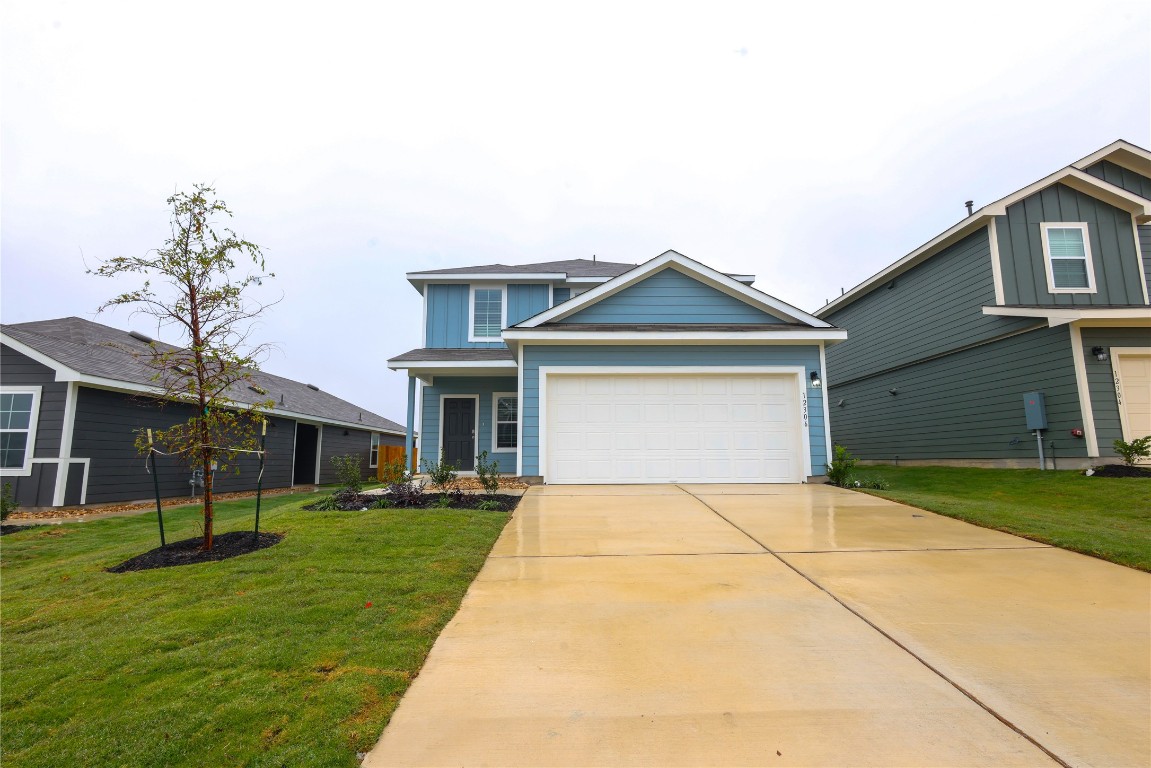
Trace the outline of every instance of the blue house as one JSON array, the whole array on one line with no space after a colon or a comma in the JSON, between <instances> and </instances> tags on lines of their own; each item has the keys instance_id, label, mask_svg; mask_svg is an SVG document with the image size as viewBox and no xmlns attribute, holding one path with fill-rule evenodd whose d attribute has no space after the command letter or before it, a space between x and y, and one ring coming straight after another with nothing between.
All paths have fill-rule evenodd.
<instances>
[{"instance_id":1,"label":"blue house","mask_svg":"<svg viewBox=\"0 0 1151 768\"><path fill-rule=\"evenodd\" d=\"M1115 461L1114 440L1132 441L1151 432L1151 152L1124 141L1118 141L976 210L945 231L815 312L821 318L848 330L851 339L829 352L833 438L864 460L1002 466L1038 466L1041 446L1046 467L1078 468ZM1047 427L1036 437L1025 418L1024 393L1043 392Z\"/></svg>"},{"instance_id":2,"label":"blue house","mask_svg":"<svg viewBox=\"0 0 1151 768\"><path fill-rule=\"evenodd\" d=\"M755 276L723 274L672 250L637 266L582 259L511 266L497 264L410 273L406 278L423 295L423 346L388 360L389 368L408 372L408 455L418 431L420 457L443 458L465 472L474 470L476 456L485 450L502 471L548 483L799 482L824 474L830 440L825 390L821 387L825 347L847 338L845 331L751 287Z\"/></svg>"}]
</instances>

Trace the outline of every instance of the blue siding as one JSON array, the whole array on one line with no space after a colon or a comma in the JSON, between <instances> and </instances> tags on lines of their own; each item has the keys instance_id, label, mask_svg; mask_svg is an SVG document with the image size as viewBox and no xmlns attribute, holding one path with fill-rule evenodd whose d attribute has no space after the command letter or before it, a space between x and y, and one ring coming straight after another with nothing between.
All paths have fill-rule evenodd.
<instances>
[{"instance_id":1,"label":"blue siding","mask_svg":"<svg viewBox=\"0 0 1151 768\"><path fill-rule=\"evenodd\" d=\"M434 386L423 386L420 437L420 460L438 460L440 449L440 395L479 395L479 431L476 446L477 454L485 449L499 463L501 473L515 473L516 453L515 449L492 452L493 415L492 410L492 393L515 393L517 389L517 378L465 377L452 378L446 377L436 377Z\"/></svg>"},{"instance_id":2,"label":"blue siding","mask_svg":"<svg viewBox=\"0 0 1151 768\"><path fill-rule=\"evenodd\" d=\"M780 319L670 268L667 268L566 318L560 322L583 323L780 323Z\"/></svg>"},{"instance_id":3,"label":"blue siding","mask_svg":"<svg viewBox=\"0 0 1151 768\"><path fill-rule=\"evenodd\" d=\"M541 475L539 464L539 366L598 366L608 373L613 366L804 366L808 373L819 369L819 347L806 345L778 346L524 346L523 381L523 400L520 405L520 417L523 422L522 475ZM810 445L813 474L823 474L827 459L827 449L824 430L825 418L821 391L809 389L808 396Z\"/></svg>"},{"instance_id":4,"label":"blue siding","mask_svg":"<svg viewBox=\"0 0 1151 768\"><path fill-rule=\"evenodd\" d=\"M425 300L427 304L427 348L501 348L506 346L499 340L491 342L468 342L470 294L470 286L465 284L429 284L425 290Z\"/></svg>"},{"instance_id":5,"label":"blue siding","mask_svg":"<svg viewBox=\"0 0 1151 768\"><path fill-rule=\"evenodd\" d=\"M508 327L518 323L549 308L549 286L545 284L509 284L507 288L507 300L508 304L506 318Z\"/></svg>"},{"instance_id":6,"label":"blue siding","mask_svg":"<svg viewBox=\"0 0 1151 768\"><path fill-rule=\"evenodd\" d=\"M567 287L558 287L553 289L553 306L568 300L571 295L571 289Z\"/></svg>"},{"instance_id":7,"label":"blue siding","mask_svg":"<svg viewBox=\"0 0 1151 768\"><path fill-rule=\"evenodd\" d=\"M1110 305L1143 304L1141 265L1137 257L1131 214L1059 183L1007 207L1007 216L996 217L1005 303L1031 305ZM1041 238L1040 223L1087 222L1096 293L1072 294L1051 294L1048 289Z\"/></svg>"}]
</instances>

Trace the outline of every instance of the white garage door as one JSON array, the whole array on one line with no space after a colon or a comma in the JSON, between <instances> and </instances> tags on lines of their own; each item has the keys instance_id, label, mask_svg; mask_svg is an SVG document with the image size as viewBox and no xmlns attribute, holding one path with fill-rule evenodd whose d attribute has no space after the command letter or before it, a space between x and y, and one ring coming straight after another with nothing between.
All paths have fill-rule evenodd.
<instances>
[{"instance_id":1,"label":"white garage door","mask_svg":"<svg viewBox=\"0 0 1151 768\"><path fill-rule=\"evenodd\" d=\"M771 482L801 482L804 478L800 400L795 375L646 375L549 375L546 380L546 483Z\"/></svg>"}]
</instances>

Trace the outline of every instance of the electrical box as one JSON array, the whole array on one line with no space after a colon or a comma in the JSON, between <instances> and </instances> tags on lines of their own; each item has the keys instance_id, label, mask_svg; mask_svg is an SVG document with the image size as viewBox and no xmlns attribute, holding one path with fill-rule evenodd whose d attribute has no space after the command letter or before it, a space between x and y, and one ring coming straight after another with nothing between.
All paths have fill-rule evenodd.
<instances>
[{"instance_id":1,"label":"electrical box","mask_svg":"<svg viewBox=\"0 0 1151 768\"><path fill-rule=\"evenodd\" d=\"M1027 426L1027 430L1045 430L1048 428L1045 410L1045 401L1043 392L1029 392L1024 395L1024 401Z\"/></svg>"}]
</instances>

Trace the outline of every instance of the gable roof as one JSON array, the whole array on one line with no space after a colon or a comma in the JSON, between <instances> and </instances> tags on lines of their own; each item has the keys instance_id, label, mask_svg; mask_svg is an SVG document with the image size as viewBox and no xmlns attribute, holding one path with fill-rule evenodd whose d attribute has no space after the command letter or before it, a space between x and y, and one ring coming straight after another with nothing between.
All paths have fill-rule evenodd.
<instances>
[{"instance_id":1,"label":"gable roof","mask_svg":"<svg viewBox=\"0 0 1151 768\"><path fill-rule=\"evenodd\" d=\"M558 321L619 292L666 268L672 268L730 296L790 323L817 328L831 328L830 324L797 308L749 286L737 279L708 267L673 250L670 250L568 301L554 306L514 326L508 330L537 328Z\"/></svg>"},{"instance_id":2,"label":"gable roof","mask_svg":"<svg viewBox=\"0 0 1151 768\"><path fill-rule=\"evenodd\" d=\"M149 392L154 391L153 370L136 355L147 351L149 342L127 332L77 317L0 325L0 341L58 371L57 380L73 380L130 391ZM405 427L335 396L302 383L262 371L254 371L251 378L256 386L267 391L267 396L253 391L244 384L235 385L224 395L234 403L249 404L270 397L278 402L271 414L291 417L304 417L327 423L381 432L405 434ZM173 346L155 340L154 345L161 350L175 350Z\"/></svg>"},{"instance_id":3,"label":"gable roof","mask_svg":"<svg viewBox=\"0 0 1151 768\"><path fill-rule=\"evenodd\" d=\"M939 235L817 310L814 315L825 317L930 258L940 251L989 224L997 216L1005 216L1007 207L1056 184L1062 184L1131 213L1139 224L1151 220L1151 201L1083 171L1101 160L1109 160L1121 166L1145 175L1151 173L1151 152L1123 140L1119 140L1078 161L979 209Z\"/></svg>"}]
</instances>

